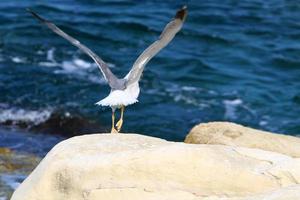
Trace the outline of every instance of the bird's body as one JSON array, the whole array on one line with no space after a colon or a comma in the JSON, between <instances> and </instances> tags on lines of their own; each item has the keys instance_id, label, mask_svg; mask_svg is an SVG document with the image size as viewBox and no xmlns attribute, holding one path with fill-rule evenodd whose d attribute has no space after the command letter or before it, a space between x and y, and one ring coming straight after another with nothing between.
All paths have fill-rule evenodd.
<instances>
[{"instance_id":1,"label":"bird's body","mask_svg":"<svg viewBox=\"0 0 300 200\"><path fill-rule=\"evenodd\" d=\"M120 131L123 123L123 114L125 106L127 106L138 102L138 98L140 91L139 85L139 81L143 72L144 68L149 61L162 49L171 41L179 30L180 30L187 15L187 9L185 5L184 7L177 11L174 19L166 25L158 40L152 44L138 57L133 66L129 72L125 77L120 79L115 76L111 71L106 63L98 56L92 51L84 45L74 38L64 32L53 23L44 19L32 11L30 9L29 11L32 15L44 24L54 32L65 39L91 57L95 61L111 89L110 94L106 97L95 104L102 106L108 106L112 108L112 128L111 132L116 133ZM117 108L121 108L121 117L116 126L117 130L116 131L114 122L115 118L114 113Z\"/></svg>"},{"instance_id":2,"label":"bird's body","mask_svg":"<svg viewBox=\"0 0 300 200\"><path fill-rule=\"evenodd\" d=\"M138 102L137 98L138 98L140 90L138 82L130 85L123 90L111 90L110 94L108 96L96 103L98 105L103 106L118 107L130 105L135 103Z\"/></svg>"}]
</instances>

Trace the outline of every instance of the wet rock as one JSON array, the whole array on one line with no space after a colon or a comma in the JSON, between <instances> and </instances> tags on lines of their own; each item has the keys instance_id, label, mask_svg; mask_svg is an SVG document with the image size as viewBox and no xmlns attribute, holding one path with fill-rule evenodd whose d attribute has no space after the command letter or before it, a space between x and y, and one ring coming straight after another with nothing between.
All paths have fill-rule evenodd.
<instances>
[{"instance_id":1,"label":"wet rock","mask_svg":"<svg viewBox=\"0 0 300 200\"><path fill-rule=\"evenodd\" d=\"M104 129L103 127L99 126L99 123L94 122L87 119L79 115L63 114L65 113L58 112L54 112L56 113L52 113L50 117L44 122L40 124L31 127L31 130L45 133L56 134L68 137L79 135L79 133L86 133L96 131L103 131Z\"/></svg>"},{"instance_id":2,"label":"wet rock","mask_svg":"<svg viewBox=\"0 0 300 200\"><path fill-rule=\"evenodd\" d=\"M21 181L37 166L40 160L41 159L37 157L32 155L13 151L8 148L0 148L0 198L9 199L13 192Z\"/></svg>"}]
</instances>

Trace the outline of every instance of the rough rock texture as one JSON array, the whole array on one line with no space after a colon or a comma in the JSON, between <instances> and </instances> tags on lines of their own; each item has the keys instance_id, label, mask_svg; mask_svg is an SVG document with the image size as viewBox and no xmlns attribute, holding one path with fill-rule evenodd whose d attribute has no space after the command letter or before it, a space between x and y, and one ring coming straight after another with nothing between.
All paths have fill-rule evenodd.
<instances>
[{"instance_id":1,"label":"rough rock texture","mask_svg":"<svg viewBox=\"0 0 300 200\"><path fill-rule=\"evenodd\" d=\"M228 122L212 122L200 124L194 127L186 137L185 143L200 144L219 144L232 146L236 146L261 149L280 153L288 155L294 157L300 157L300 138L284 135L267 132L254 129L246 127L236 124Z\"/></svg>"},{"instance_id":2,"label":"rough rock texture","mask_svg":"<svg viewBox=\"0 0 300 200\"><path fill-rule=\"evenodd\" d=\"M281 188L277 190L273 190L268 192L256 195L251 195L244 197L232 197L234 198L226 197L221 198L219 197L206 197L200 200L299 200L300 198L300 185L295 185L293 186Z\"/></svg>"},{"instance_id":3,"label":"rough rock texture","mask_svg":"<svg viewBox=\"0 0 300 200\"><path fill-rule=\"evenodd\" d=\"M75 137L64 141L54 147L25 181L20 186L13 195L12 200L59 200L63 199L82 200L119 200L123 199L138 200L187 200L218 199L251 200L276 195L272 200L286 199L293 200L299 199L300 165L300 160L289 156L257 149L219 145L198 145L170 142L161 139L133 134L96 134Z\"/></svg>"}]
</instances>

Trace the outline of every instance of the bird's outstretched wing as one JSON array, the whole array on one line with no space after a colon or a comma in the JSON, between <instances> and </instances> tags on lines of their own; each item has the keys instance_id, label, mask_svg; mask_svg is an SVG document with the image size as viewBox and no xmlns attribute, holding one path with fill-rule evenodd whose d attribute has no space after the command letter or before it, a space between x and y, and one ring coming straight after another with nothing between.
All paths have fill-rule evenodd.
<instances>
[{"instance_id":1,"label":"bird's outstretched wing","mask_svg":"<svg viewBox=\"0 0 300 200\"><path fill-rule=\"evenodd\" d=\"M178 10L177 12L174 19L166 25L158 40L156 41L151 45L138 57L129 73L125 76L126 84L127 86L133 83L134 83L138 82L141 76L145 66L153 56L154 56L171 41L179 30L180 30L187 15L187 7L185 6Z\"/></svg>"},{"instance_id":2,"label":"bird's outstretched wing","mask_svg":"<svg viewBox=\"0 0 300 200\"><path fill-rule=\"evenodd\" d=\"M47 27L60 36L67 40L72 44L80 49L85 53L91 57L96 63L101 71L106 81L107 81L111 88L116 89L122 88L122 81L115 76L111 71L108 66L103 60L87 47L74 38L64 32L54 24L51 22L43 18L28 8L27 11L29 12L42 23L46 25Z\"/></svg>"}]
</instances>

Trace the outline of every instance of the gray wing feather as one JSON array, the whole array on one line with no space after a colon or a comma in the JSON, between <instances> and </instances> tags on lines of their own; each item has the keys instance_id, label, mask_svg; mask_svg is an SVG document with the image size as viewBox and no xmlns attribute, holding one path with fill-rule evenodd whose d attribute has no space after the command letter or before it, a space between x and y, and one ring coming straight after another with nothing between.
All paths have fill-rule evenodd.
<instances>
[{"instance_id":1,"label":"gray wing feather","mask_svg":"<svg viewBox=\"0 0 300 200\"><path fill-rule=\"evenodd\" d=\"M85 53L91 57L96 63L101 71L105 79L108 83L110 87L116 89L122 87L121 80L116 77L111 71L107 65L103 60L87 47L74 38L64 32L54 24L51 22L44 19L34 12L28 9L28 13L29 12L36 18L54 32L60 36L67 40L72 44L80 49Z\"/></svg>"},{"instance_id":2,"label":"gray wing feather","mask_svg":"<svg viewBox=\"0 0 300 200\"><path fill-rule=\"evenodd\" d=\"M150 60L153 57L171 41L179 30L180 30L187 15L187 8L185 5L182 9L178 10L173 20L167 24L160 36L158 40L156 41L151 45L138 57L129 73L125 76L126 84L127 85L138 82L139 81L145 66Z\"/></svg>"}]
</instances>

